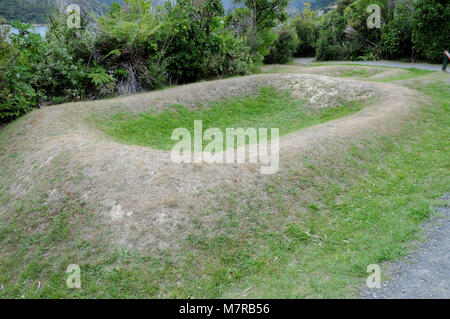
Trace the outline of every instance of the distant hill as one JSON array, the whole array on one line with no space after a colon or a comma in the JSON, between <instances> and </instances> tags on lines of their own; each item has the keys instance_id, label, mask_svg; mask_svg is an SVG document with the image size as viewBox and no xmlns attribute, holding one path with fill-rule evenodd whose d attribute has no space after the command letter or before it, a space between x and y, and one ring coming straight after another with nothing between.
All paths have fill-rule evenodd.
<instances>
[{"instance_id":1,"label":"distant hill","mask_svg":"<svg viewBox=\"0 0 450 319\"><path fill-rule=\"evenodd\" d=\"M35 24L45 24L48 16L52 9L60 0L0 0L0 17L9 21L17 20L23 22ZM106 11L112 3L116 1L123 4L122 0L72 0L68 3L76 3L90 11L92 10L97 12Z\"/></svg>"},{"instance_id":2,"label":"distant hill","mask_svg":"<svg viewBox=\"0 0 450 319\"><path fill-rule=\"evenodd\" d=\"M25 22L34 23L45 23L50 8L49 1L43 0L0 0L0 17L8 21L17 20Z\"/></svg>"},{"instance_id":3,"label":"distant hill","mask_svg":"<svg viewBox=\"0 0 450 319\"><path fill-rule=\"evenodd\" d=\"M8 21L18 20L24 22L36 24L45 24L49 13L54 5L59 0L0 0L0 18L6 19ZM313 9L318 9L329 6L329 5L337 2L337 0L291 0L289 7L289 11L291 14L304 8L304 3L309 2ZM71 0L70 3L78 3L89 10L93 10L99 12L103 12L107 10L113 2L117 1L122 4L123 0ZM232 8L236 7L233 0L222 0L225 10L227 11ZM165 0L153 0L158 2L159 4Z\"/></svg>"}]
</instances>

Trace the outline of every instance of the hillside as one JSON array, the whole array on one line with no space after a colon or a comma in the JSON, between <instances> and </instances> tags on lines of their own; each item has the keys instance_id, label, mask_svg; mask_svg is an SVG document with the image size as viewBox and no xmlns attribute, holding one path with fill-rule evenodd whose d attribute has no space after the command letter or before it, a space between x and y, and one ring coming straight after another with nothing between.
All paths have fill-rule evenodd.
<instances>
[{"instance_id":1,"label":"hillside","mask_svg":"<svg viewBox=\"0 0 450 319\"><path fill-rule=\"evenodd\" d=\"M43 0L0 0L0 18L6 19L7 21L18 20L31 23L45 23L49 10L50 6L49 1Z\"/></svg>"},{"instance_id":2,"label":"hillside","mask_svg":"<svg viewBox=\"0 0 450 319\"><path fill-rule=\"evenodd\" d=\"M0 0L0 17L8 21L12 21L17 20L23 22L35 24L45 24L49 13L58 1L59 0ZM94 11L99 12L103 10L107 10L112 3L117 0L72 0L71 3L77 3L89 11Z\"/></svg>"}]
</instances>

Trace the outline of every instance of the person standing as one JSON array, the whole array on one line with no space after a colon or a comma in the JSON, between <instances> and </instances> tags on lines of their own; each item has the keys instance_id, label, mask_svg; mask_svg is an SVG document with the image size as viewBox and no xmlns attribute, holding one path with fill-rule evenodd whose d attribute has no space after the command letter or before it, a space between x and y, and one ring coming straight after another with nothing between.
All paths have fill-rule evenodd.
<instances>
[{"instance_id":1,"label":"person standing","mask_svg":"<svg viewBox=\"0 0 450 319\"><path fill-rule=\"evenodd\" d=\"M443 72L446 72L446 68L449 60L450 60L450 54L448 50L445 50L444 53L444 59L442 69Z\"/></svg>"}]
</instances>

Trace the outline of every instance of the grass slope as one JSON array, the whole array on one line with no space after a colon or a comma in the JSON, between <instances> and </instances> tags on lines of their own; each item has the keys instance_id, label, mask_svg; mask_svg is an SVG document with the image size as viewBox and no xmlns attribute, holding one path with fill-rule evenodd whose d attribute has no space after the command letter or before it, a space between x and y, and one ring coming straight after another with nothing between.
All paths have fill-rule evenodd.
<instances>
[{"instance_id":1,"label":"grass slope","mask_svg":"<svg viewBox=\"0 0 450 319\"><path fill-rule=\"evenodd\" d=\"M264 186L268 198L263 200L242 189L216 190L219 201L216 208L200 213L208 215L220 210L226 213L212 233L221 229L220 235L206 236L207 231L199 221L197 232L191 235L183 248L184 253L156 257L110 247L100 238L89 238L89 230L93 227L102 227L90 214L76 194L68 194L57 204L48 204L45 200L49 194L43 193L33 199L30 195L15 204L14 210L3 214L0 223L0 298L18 298L115 297L119 298L172 297L348 297L356 294L365 281L367 265L395 259L405 254L415 239L420 238L420 224L432 215L435 199L448 192L450 111L450 89L442 77L424 85L419 81L411 86L434 99L433 105L424 105L394 136L379 132L356 144L346 146L346 151L338 149L322 158L303 158L308 167L301 170L291 167L267 181ZM42 179L43 189L49 189L45 184L56 187L69 179L75 184L84 177L80 167L69 172L60 170L60 161L71 160L57 157L46 171L36 168L36 176ZM66 266L76 262L81 266L82 290L66 288ZM3 169L0 173L0 203L10 202L5 192L13 176ZM0 137L19 124L20 120L2 129ZM11 161L20 163L21 159L11 153Z\"/></svg>"},{"instance_id":2,"label":"grass slope","mask_svg":"<svg viewBox=\"0 0 450 319\"><path fill-rule=\"evenodd\" d=\"M282 92L270 87L264 87L255 95L250 95L221 102L216 102L209 106L200 106L195 110L189 109L181 105L174 105L171 110L167 110L157 114L152 113L134 114L120 112L106 118L98 118L94 119L99 128L120 142L128 143L166 150L170 150L176 142L170 140L172 131L177 128L187 128L190 132L194 132L194 120L203 120L203 131L209 128L219 128L223 132L228 128L280 128L280 135L284 135L290 132L345 116L360 110L362 106L355 102L345 104L341 106L332 106L318 110L304 107L304 101L292 98L288 91Z\"/></svg>"}]
</instances>

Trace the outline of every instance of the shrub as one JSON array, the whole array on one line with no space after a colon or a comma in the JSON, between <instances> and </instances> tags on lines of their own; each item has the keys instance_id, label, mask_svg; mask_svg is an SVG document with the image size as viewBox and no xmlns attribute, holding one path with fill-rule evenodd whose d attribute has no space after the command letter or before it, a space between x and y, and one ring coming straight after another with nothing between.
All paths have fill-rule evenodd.
<instances>
[{"instance_id":1,"label":"shrub","mask_svg":"<svg viewBox=\"0 0 450 319\"><path fill-rule=\"evenodd\" d=\"M58 41L53 40L49 40L46 45L45 52L43 56L37 64L35 70L35 75L33 81L34 86L39 90L43 92L47 98L48 102L54 103L56 100L60 103L70 101L81 96L85 93L85 89L88 85L86 67L81 60L77 60L71 48Z\"/></svg>"},{"instance_id":2,"label":"shrub","mask_svg":"<svg viewBox=\"0 0 450 319\"><path fill-rule=\"evenodd\" d=\"M290 61L290 60L297 50L299 42L296 32L294 30L287 27L285 27L277 31L277 38L271 48L269 55L266 56L264 60L265 63L274 64L284 64Z\"/></svg>"},{"instance_id":3,"label":"shrub","mask_svg":"<svg viewBox=\"0 0 450 319\"><path fill-rule=\"evenodd\" d=\"M8 69L14 58L17 54L17 52L12 44L8 41L9 27L1 25L3 22L0 18L0 84L0 122L7 121L11 115L9 110L11 107L8 102L12 97L11 90L8 82L6 76Z\"/></svg>"},{"instance_id":4,"label":"shrub","mask_svg":"<svg viewBox=\"0 0 450 319\"><path fill-rule=\"evenodd\" d=\"M317 44L316 53L316 60L342 60L346 58L346 53L344 47L339 44L335 44L333 40L332 35L329 34L328 30L323 30L320 34Z\"/></svg>"},{"instance_id":5,"label":"shrub","mask_svg":"<svg viewBox=\"0 0 450 319\"><path fill-rule=\"evenodd\" d=\"M12 67L3 80L7 82L7 85L2 87L0 94L2 97L0 101L0 122L8 122L30 111L33 107L37 106L39 95L29 83L32 75L25 67Z\"/></svg>"},{"instance_id":6,"label":"shrub","mask_svg":"<svg viewBox=\"0 0 450 319\"><path fill-rule=\"evenodd\" d=\"M259 66L255 61L254 57L251 55L249 47L245 45L244 41L234 37L230 33L224 38L225 50L224 71L225 75L244 75L256 72Z\"/></svg>"},{"instance_id":7,"label":"shrub","mask_svg":"<svg viewBox=\"0 0 450 319\"><path fill-rule=\"evenodd\" d=\"M294 26L299 42L296 53L296 56L303 57L315 56L316 51L316 47L317 41L319 37L320 25L318 20L317 13L311 10L307 4L305 8L300 15L298 15L293 19L292 24Z\"/></svg>"},{"instance_id":8,"label":"shrub","mask_svg":"<svg viewBox=\"0 0 450 319\"><path fill-rule=\"evenodd\" d=\"M428 59L432 62L442 62L444 49L449 49L450 41L450 7L447 0L416 0L414 3L414 9L412 37L413 39L414 47Z\"/></svg>"},{"instance_id":9,"label":"shrub","mask_svg":"<svg viewBox=\"0 0 450 319\"><path fill-rule=\"evenodd\" d=\"M29 32L31 25L14 22L13 25L20 33L7 36L7 30L3 31L0 36L0 45L5 51L0 54L0 58L7 61L0 69L0 122L7 122L27 112L33 108L39 105L39 102L44 96L34 85L36 71L35 67L45 48L45 44L40 36Z\"/></svg>"},{"instance_id":10,"label":"shrub","mask_svg":"<svg viewBox=\"0 0 450 319\"><path fill-rule=\"evenodd\" d=\"M383 27L381 38L381 52L383 56L389 59L396 59L408 57L412 57L413 53L412 33L413 23L413 7L409 3L405 2L399 4L396 14L394 14L391 20L386 23Z\"/></svg>"},{"instance_id":11,"label":"shrub","mask_svg":"<svg viewBox=\"0 0 450 319\"><path fill-rule=\"evenodd\" d=\"M0 37L0 120L8 121L44 103L59 103L86 98L96 98L115 93L130 94L147 88L152 89L171 83L185 83L213 77L237 74L247 74L256 70L264 55L268 53L268 43L274 41L274 34L270 32L273 14L267 11L262 12L265 18L260 21L265 25L256 38L263 50L254 52L246 40L233 33L224 21L224 11L220 0L207 0L193 3L189 0L179 0L165 3L163 7L152 8L147 0L126 0L123 6L117 3L113 4L108 14L97 18L82 15L81 28L67 28L67 14L63 11L54 11L45 40L29 31L30 25L14 25L21 33L8 38L6 29L2 29ZM265 9L271 4L266 0L259 0Z\"/></svg>"},{"instance_id":12,"label":"shrub","mask_svg":"<svg viewBox=\"0 0 450 319\"><path fill-rule=\"evenodd\" d=\"M253 62L252 64L257 66L262 65L264 59L270 52L270 48L278 36L271 30L277 26L277 23L281 23L285 22L287 18L286 7L290 0L235 0L235 3L241 6L226 16L226 22L227 28L232 31L235 37L243 40L245 44L248 48Z\"/></svg>"}]
</instances>

